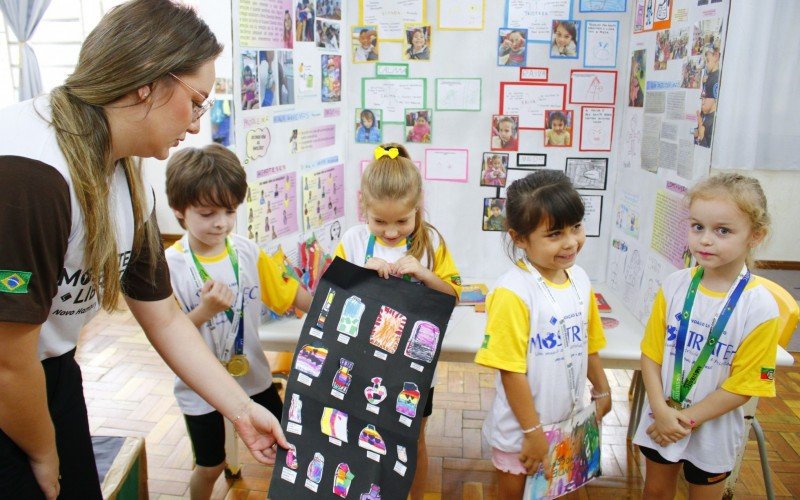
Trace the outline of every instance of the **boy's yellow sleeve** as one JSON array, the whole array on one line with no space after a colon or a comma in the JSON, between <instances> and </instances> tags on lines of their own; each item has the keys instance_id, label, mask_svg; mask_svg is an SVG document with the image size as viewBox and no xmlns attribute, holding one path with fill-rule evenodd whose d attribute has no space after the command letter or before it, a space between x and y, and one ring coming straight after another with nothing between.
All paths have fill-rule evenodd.
<instances>
[{"instance_id":1,"label":"boy's yellow sleeve","mask_svg":"<svg viewBox=\"0 0 800 500\"><path fill-rule=\"evenodd\" d=\"M588 323L588 354L593 354L597 353L606 346L606 340L602 323L594 291L592 288L590 294L589 314Z\"/></svg>"},{"instance_id":2,"label":"boy's yellow sleeve","mask_svg":"<svg viewBox=\"0 0 800 500\"><path fill-rule=\"evenodd\" d=\"M441 244L435 251L434 260L434 267L433 271L435 275L451 286L454 290L457 298L460 298L462 286L461 278L451 253L447 250L445 245Z\"/></svg>"},{"instance_id":3,"label":"boy's yellow sleeve","mask_svg":"<svg viewBox=\"0 0 800 500\"><path fill-rule=\"evenodd\" d=\"M653 306L645 331L641 346L642 353L655 362L660 365L663 363L663 357L665 345L666 333L666 301L663 293L663 289L660 288L654 300Z\"/></svg>"},{"instance_id":4,"label":"boy's yellow sleeve","mask_svg":"<svg viewBox=\"0 0 800 500\"><path fill-rule=\"evenodd\" d=\"M741 344L733 356L730 375L722 384L722 388L729 392L746 396L772 397L776 395L775 390L774 375L776 363L779 331L778 329L780 318L776 317L761 324L750 333Z\"/></svg>"},{"instance_id":5,"label":"boy's yellow sleeve","mask_svg":"<svg viewBox=\"0 0 800 500\"><path fill-rule=\"evenodd\" d=\"M475 362L482 365L507 371L521 373L527 373L527 362L528 344L530 336L530 314L528 308L521 298L509 289L497 288L487 298L487 324L483 344L476 354Z\"/></svg>"},{"instance_id":6,"label":"boy's yellow sleeve","mask_svg":"<svg viewBox=\"0 0 800 500\"><path fill-rule=\"evenodd\" d=\"M259 250L258 260L257 264L259 280L261 289L261 300L269 309L280 315L284 314L292 305L296 296L299 287L299 283L292 279L284 277L284 270L270 257L262 250Z\"/></svg>"},{"instance_id":7,"label":"boy's yellow sleeve","mask_svg":"<svg viewBox=\"0 0 800 500\"><path fill-rule=\"evenodd\" d=\"M341 240L337 245L334 252L334 257L339 257L344 260L348 260L342 243Z\"/></svg>"}]
</instances>

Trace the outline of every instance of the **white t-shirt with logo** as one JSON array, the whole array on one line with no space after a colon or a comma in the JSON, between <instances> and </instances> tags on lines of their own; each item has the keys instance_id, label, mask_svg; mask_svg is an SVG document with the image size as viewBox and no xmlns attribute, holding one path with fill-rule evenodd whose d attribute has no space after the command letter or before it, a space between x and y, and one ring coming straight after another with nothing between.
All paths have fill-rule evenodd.
<instances>
[{"instance_id":1,"label":"white t-shirt with logo","mask_svg":"<svg viewBox=\"0 0 800 500\"><path fill-rule=\"evenodd\" d=\"M502 275L487 298L487 323L484 341L475 358L476 363L506 371L526 374L536 410L543 425L567 419L573 410L571 391L565 359L565 346L555 313L548 298L538 285L534 276L521 263ZM570 280L560 285L544 280L552 296L566 319L565 328L568 333L579 406L582 402L588 367L588 355L598 352L605 344L603 328L589 279L584 270L574 265L569 271ZM499 373L496 378L496 395L483 427L483 435L491 446L506 452L521 451L523 435L520 425L509 404ZM583 306L578 301L579 294Z\"/></svg>"},{"instance_id":2,"label":"white t-shirt with logo","mask_svg":"<svg viewBox=\"0 0 800 500\"><path fill-rule=\"evenodd\" d=\"M46 96L13 105L0 111L0 179L6 196L15 199L14 204L0 208L0 223L5 241L0 247L0 269L15 273L24 280L11 292L0 290L0 321L41 324L38 351L40 360L60 356L76 347L81 330L99 311L97 296L84 261L86 229L67 163L57 141L54 128L50 123L50 103ZM134 299L148 301L165 299L171 294L165 263L160 259L155 276L149 274L147 263L149 255L133 254L134 220L129 188L124 170L119 165L112 174L108 202L112 226L116 233L120 267L120 277L124 293ZM153 211L154 202L152 190L147 188L149 214Z\"/></svg>"},{"instance_id":3,"label":"white t-shirt with logo","mask_svg":"<svg viewBox=\"0 0 800 500\"><path fill-rule=\"evenodd\" d=\"M278 314L284 314L291 306L295 298L299 283L283 276L283 268L254 243L234 233L230 237L239 259L239 283L237 284L232 264L226 250L217 256L209 257L197 256L205 270L216 281L227 284L236 297L241 285L244 303L243 323L244 329L244 342L243 351L249 363L249 369L246 375L234 378L249 396L264 392L273 382L270 368L261 346L258 332L263 304ZM166 251L174 293L182 309L187 313L200 305L200 290L187 263L193 262L180 240ZM213 407L176 376L174 393L183 413L189 415L203 415L214 411ZM217 337L231 329L231 323L223 310L199 328L205 342L216 355L220 355L215 349ZM214 325L213 331L209 323Z\"/></svg>"},{"instance_id":4,"label":"white t-shirt with logo","mask_svg":"<svg viewBox=\"0 0 800 500\"><path fill-rule=\"evenodd\" d=\"M687 396L687 402L696 404L720 388L732 393L748 396L775 397L774 373L778 338L778 307L772 295L761 283L761 279L753 275L738 301L726 326L697 381ZM644 406L641 420L634 439L635 444L653 449L669 461L687 460L702 470L711 473L722 473L732 470L738 446L742 441L744 429L744 413L742 406L703 424L681 441L662 447L647 437L646 429L653 423L649 401ZM656 297L641 346L643 354L660 365L664 400L670 397L675 355L675 344L685 297L696 268L676 271L664 281ZM709 290L700 284L693 305L684 353L683 370L687 374L705 344L712 322L724 304L726 294Z\"/></svg>"}]
</instances>

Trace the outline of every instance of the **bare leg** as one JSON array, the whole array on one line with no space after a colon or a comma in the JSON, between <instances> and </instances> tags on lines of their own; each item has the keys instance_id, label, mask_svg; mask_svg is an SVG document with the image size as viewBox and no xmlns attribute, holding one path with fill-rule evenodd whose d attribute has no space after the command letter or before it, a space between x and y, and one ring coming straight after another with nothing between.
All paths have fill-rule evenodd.
<instances>
[{"instance_id":1,"label":"bare leg","mask_svg":"<svg viewBox=\"0 0 800 500\"><path fill-rule=\"evenodd\" d=\"M724 480L710 485L699 485L689 484L689 500L713 500L722 499L725 487L726 481Z\"/></svg>"},{"instance_id":2,"label":"bare leg","mask_svg":"<svg viewBox=\"0 0 800 500\"><path fill-rule=\"evenodd\" d=\"M210 500L214 485L221 472L224 470L226 464L223 460L222 464L212 467L196 466L192 474L190 481L190 494L192 500Z\"/></svg>"},{"instance_id":3,"label":"bare leg","mask_svg":"<svg viewBox=\"0 0 800 500\"><path fill-rule=\"evenodd\" d=\"M681 463L671 464L660 464L645 457L646 461L646 474L643 498L655 500L670 500L674 499L677 487L677 482L678 474L682 467Z\"/></svg>"},{"instance_id":4,"label":"bare leg","mask_svg":"<svg viewBox=\"0 0 800 500\"><path fill-rule=\"evenodd\" d=\"M426 416L422 421L418 443L417 456L417 463L415 476L412 485L410 496L411 500L423 500L426 486L428 471L428 455L426 446L425 433L427 418Z\"/></svg>"},{"instance_id":5,"label":"bare leg","mask_svg":"<svg viewBox=\"0 0 800 500\"><path fill-rule=\"evenodd\" d=\"M498 498L503 499L521 499L523 495L526 477L524 474L512 474L504 472L498 470Z\"/></svg>"}]
</instances>

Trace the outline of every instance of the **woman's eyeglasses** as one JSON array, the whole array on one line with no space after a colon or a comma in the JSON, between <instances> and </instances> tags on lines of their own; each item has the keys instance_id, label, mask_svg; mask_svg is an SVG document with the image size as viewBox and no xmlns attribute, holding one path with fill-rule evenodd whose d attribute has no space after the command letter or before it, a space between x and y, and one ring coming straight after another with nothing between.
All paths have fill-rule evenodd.
<instances>
[{"instance_id":1,"label":"woman's eyeglasses","mask_svg":"<svg viewBox=\"0 0 800 500\"><path fill-rule=\"evenodd\" d=\"M203 103L198 104L192 100L192 121L194 122L200 119L210 108L214 104L215 100L213 97L207 97L202 93L178 77L174 74L170 72L169 75L194 92L204 98Z\"/></svg>"}]
</instances>

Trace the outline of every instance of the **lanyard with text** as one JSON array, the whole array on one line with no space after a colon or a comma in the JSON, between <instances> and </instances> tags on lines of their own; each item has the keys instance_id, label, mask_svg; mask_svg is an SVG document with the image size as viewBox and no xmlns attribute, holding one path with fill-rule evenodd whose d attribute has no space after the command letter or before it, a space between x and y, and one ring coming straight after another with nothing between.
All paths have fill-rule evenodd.
<instances>
[{"instance_id":1,"label":"lanyard with text","mask_svg":"<svg viewBox=\"0 0 800 500\"><path fill-rule=\"evenodd\" d=\"M370 234L369 239L367 245L365 259L365 263L371 259L374 255L374 250L376 242L376 238L374 234ZM406 239L406 248L407 252L410 249L411 241L410 237ZM403 280L410 281L411 277L405 273L402 278Z\"/></svg>"},{"instance_id":2,"label":"lanyard with text","mask_svg":"<svg viewBox=\"0 0 800 500\"><path fill-rule=\"evenodd\" d=\"M226 248L233 270L237 286L237 296L232 306L224 312L230 323L230 328L226 329L221 335L215 336L216 350L217 356L221 361L226 362L230 359L232 348L235 355L242 355L244 345L244 324L242 317L244 310L244 299L243 288L240 284L239 275L239 262L238 255L234 246L229 238L226 238ZM191 275L198 289L202 289L203 283L212 279L197 257L190 248L187 235L180 241L185 250L185 258ZM213 331L216 327L213 318L208 322L209 329ZM236 304L240 304L240 310L235 310Z\"/></svg>"},{"instance_id":3,"label":"lanyard with text","mask_svg":"<svg viewBox=\"0 0 800 500\"><path fill-rule=\"evenodd\" d=\"M567 377L572 399L572 408L573 412L577 408L579 396L577 387L579 382L575 376L575 369L572 357L571 341L569 333L566 327L566 317L557 303L549 287L537 269L531 264L527 258L522 259L527 269L536 280L538 286L545 296L553 309L558 325L564 348L564 360L567 370ZM574 281L568 271L564 270L574 292L579 306L578 313L578 322L580 323L585 335L588 335L586 323L582 320L584 316L583 312L584 302L578 291Z\"/></svg>"},{"instance_id":4,"label":"lanyard with text","mask_svg":"<svg viewBox=\"0 0 800 500\"><path fill-rule=\"evenodd\" d=\"M675 360L673 372L670 404L674 407L679 408L697 381L700 374L724 330L729 319L750 278L750 273L745 265L737 279L728 291L723 307L712 322L706 342L692 366L687 378L683 380L683 370L684 352L687 334L691 317L691 313L698 288L703 276L704 272L703 267L698 267L687 291L676 339L675 350Z\"/></svg>"}]
</instances>

